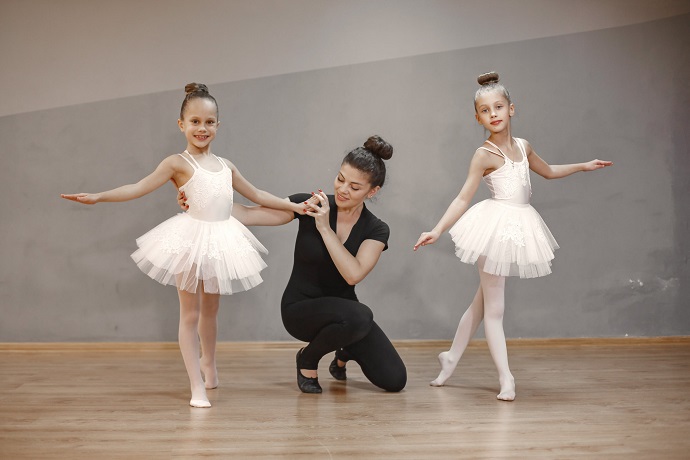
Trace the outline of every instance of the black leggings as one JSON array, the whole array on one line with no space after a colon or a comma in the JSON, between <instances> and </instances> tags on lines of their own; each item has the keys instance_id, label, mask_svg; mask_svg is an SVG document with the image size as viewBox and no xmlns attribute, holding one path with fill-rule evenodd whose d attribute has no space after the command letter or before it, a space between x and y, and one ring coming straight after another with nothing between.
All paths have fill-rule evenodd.
<instances>
[{"instance_id":1,"label":"black leggings","mask_svg":"<svg viewBox=\"0 0 690 460\"><path fill-rule=\"evenodd\" d=\"M323 297L305 300L282 306L281 311L284 326L291 335L299 340L309 343L302 352L301 359L304 369L316 369L321 358L330 352L338 351L337 357L343 361L352 360L358 363L366 377L375 385L387 391L398 392L404 388L407 378L405 365L386 335L373 320L373 315L369 307L356 301L337 297Z\"/></svg>"}]
</instances>

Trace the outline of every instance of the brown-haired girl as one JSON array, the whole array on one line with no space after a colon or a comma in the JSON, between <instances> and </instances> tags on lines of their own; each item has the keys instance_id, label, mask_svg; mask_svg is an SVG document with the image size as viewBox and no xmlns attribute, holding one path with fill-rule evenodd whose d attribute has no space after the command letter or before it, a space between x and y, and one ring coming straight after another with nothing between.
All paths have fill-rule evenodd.
<instances>
[{"instance_id":1,"label":"brown-haired girl","mask_svg":"<svg viewBox=\"0 0 690 460\"><path fill-rule=\"evenodd\" d=\"M247 228L231 215L233 204L233 189L251 201L264 206L304 214L304 206L295 204L256 188L242 176L236 166L226 159L215 156L211 151L211 143L214 139L219 125L218 104L204 84L190 83L185 88L186 95L182 105L178 126L188 142L184 152L166 157L152 173L138 182L100 193L79 193L61 197L85 204L128 201L141 197L159 188L169 180L190 199L188 210L169 219L137 239L138 250L131 255L143 272L158 282L177 286L180 303L179 343L191 386L190 406L205 408L211 406L205 390L218 387L218 381L215 358L219 296L249 289L263 282L259 272L266 266L259 253L267 251ZM200 359L199 340L202 354Z\"/></svg>"}]
</instances>

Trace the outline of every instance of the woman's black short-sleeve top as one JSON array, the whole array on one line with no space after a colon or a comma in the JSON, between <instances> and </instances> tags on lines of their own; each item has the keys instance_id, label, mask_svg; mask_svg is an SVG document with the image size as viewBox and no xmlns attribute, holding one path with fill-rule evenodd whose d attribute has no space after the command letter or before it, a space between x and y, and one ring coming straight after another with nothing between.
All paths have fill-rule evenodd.
<instances>
[{"instance_id":1,"label":"woman's black short-sleeve top","mask_svg":"<svg viewBox=\"0 0 690 460\"><path fill-rule=\"evenodd\" d=\"M335 266L317 228L313 217L295 213L295 217L299 220L299 227L295 244L293 268L292 273L282 299L282 304L288 304L303 300L327 296L331 296L357 300L354 287L346 282ZM368 210L365 205L358 220L354 225L344 245L352 255L356 255L362 242L368 239L383 242L386 250L390 231L388 225L379 219ZM336 232L337 214L337 208L334 196L328 195L330 210L330 226ZM289 196L290 202L301 203L311 198L310 194L303 193Z\"/></svg>"}]
</instances>

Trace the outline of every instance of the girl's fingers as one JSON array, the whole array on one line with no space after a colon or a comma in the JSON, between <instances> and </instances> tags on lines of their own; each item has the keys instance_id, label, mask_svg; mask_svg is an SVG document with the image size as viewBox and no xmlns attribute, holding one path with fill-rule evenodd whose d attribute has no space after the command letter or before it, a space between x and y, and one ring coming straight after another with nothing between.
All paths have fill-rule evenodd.
<instances>
[{"instance_id":1,"label":"girl's fingers","mask_svg":"<svg viewBox=\"0 0 690 460\"><path fill-rule=\"evenodd\" d=\"M317 205L321 204L321 198L314 192L312 192L312 196L306 201L305 200L305 204L308 204L317 207Z\"/></svg>"},{"instance_id":2,"label":"girl's fingers","mask_svg":"<svg viewBox=\"0 0 690 460\"><path fill-rule=\"evenodd\" d=\"M312 200L316 203L320 204L322 206L327 205L328 201L327 196L320 190L317 192L312 192L312 196L308 201L312 202Z\"/></svg>"},{"instance_id":3,"label":"girl's fingers","mask_svg":"<svg viewBox=\"0 0 690 460\"><path fill-rule=\"evenodd\" d=\"M313 217L317 217L322 210L324 208L322 208L317 205L310 203L305 202L304 204L305 208L305 214Z\"/></svg>"},{"instance_id":4,"label":"girl's fingers","mask_svg":"<svg viewBox=\"0 0 690 460\"><path fill-rule=\"evenodd\" d=\"M61 197L72 201L79 201L80 198L86 195L86 194L81 193L79 194L61 194Z\"/></svg>"},{"instance_id":5,"label":"girl's fingers","mask_svg":"<svg viewBox=\"0 0 690 460\"><path fill-rule=\"evenodd\" d=\"M433 236L429 234L423 233L425 234L422 234L413 248L416 251L420 246L424 246L428 244L432 244L435 240Z\"/></svg>"},{"instance_id":6,"label":"girl's fingers","mask_svg":"<svg viewBox=\"0 0 690 460\"><path fill-rule=\"evenodd\" d=\"M326 194L321 190L317 192L312 192L312 197L303 203L317 210L322 209L326 211L329 210L328 198Z\"/></svg>"},{"instance_id":7,"label":"girl's fingers","mask_svg":"<svg viewBox=\"0 0 690 460\"><path fill-rule=\"evenodd\" d=\"M596 159L589 163L591 164L593 169L598 169L614 165L612 161L602 160L601 160Z\"/></svg>"}]
</instances>

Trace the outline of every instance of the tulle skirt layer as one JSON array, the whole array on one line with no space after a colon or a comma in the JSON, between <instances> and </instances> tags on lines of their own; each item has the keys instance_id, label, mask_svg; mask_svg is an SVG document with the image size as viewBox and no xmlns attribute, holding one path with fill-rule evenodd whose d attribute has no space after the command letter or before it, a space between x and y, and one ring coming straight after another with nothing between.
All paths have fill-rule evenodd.
<instances>
[{"instance_id":1,"label":"tulle skirt layer","mask_svg":"<svg viewBox=\"0 0 690 460\"><path fill-rule=\"evenodd\" d=\"M449 231L456 248L456 254L463 263L474 264L481 255L486 257L484 272L501 276L518 276L522 278L530 278L544 276L551 273L551 262L554 257L554 250L559 247L555 239L537 211L529 204L514 204L492 199L488 199L473 205Z\"/></svg>"},{"instance_id":2,"label":"tulle skirt layer","mask_svg":"<svg viewBox=\"0 0 690 460\"><path fill-rule=\"evenodd\" d=\"M266 249L247 228L233 217L224 221L207 222L195 219L184 213L180 213L162 223L136 240L138 248L131 256L143 272L153 279L163 284L176 286L183 291L195 292L201 280L205 293L230 294L252 288L264 281L258 273L267 266L258 252L268 253Z\"/></svg>"}]
</instances>

